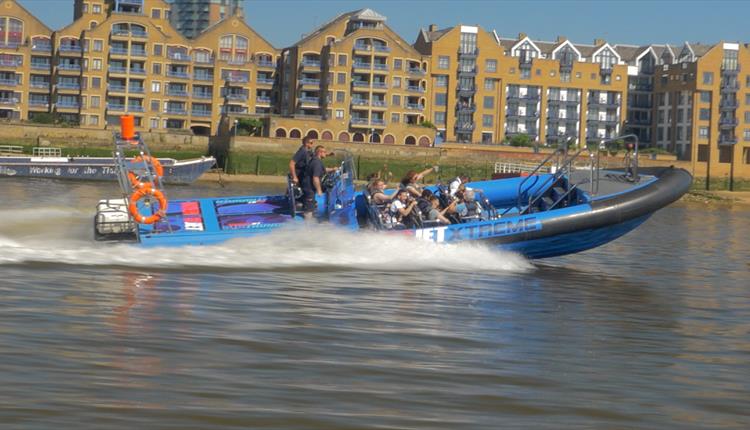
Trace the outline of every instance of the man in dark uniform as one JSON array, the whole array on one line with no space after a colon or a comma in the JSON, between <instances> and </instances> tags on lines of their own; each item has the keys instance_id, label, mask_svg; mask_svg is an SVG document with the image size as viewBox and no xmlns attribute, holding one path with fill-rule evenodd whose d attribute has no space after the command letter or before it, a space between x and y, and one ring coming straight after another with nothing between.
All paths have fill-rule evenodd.
<instances>
[{"instance_id":1,"label":"man in dark uniform","mask_svg":"<svg viewBox=\"0 0 750 430\"><path fill-rule=\"evenodd\" d=\"M309 136L305 136L302 141L302 144L289 163L289 173L294 184L304 186L303 178L308 165L312 158L312 148L314 144L313 138Z\"/></svg>"},{"instance_id":2,"label":"man in dark uniform","mask_svg":"<svg viewBox=\"0 0 750 430\"><path fill-rule=\"evenodd\" d=\"M324 175L328 172L336 171L336 168L326 168L323 163L323 159L328 155L325 148L320 145L315 148L312 158L308 164L304 177L303 187L304 215L306 219L310 219L316 207L316 202L315 195L323 196L322 179Z\"/></svg>"}]
</instances>

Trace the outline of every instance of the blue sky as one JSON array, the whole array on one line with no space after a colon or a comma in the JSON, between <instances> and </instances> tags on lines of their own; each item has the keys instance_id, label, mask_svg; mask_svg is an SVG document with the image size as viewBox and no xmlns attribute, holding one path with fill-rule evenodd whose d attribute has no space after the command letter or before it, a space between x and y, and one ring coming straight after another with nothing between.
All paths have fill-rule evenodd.
<instances>
[{"instance_id":1,"label":"blue sky","mask_svg":"<svg viewBox=\"0 0 750 430\"><path fill-rule=\"evenodd\" d=\"M535 39L554 40L559 34L579 43L592 43L595 38L602 38L612 43L630 44L699 42L712 43L720 40L750 42L750 34L747 30L750 13L750 1L704 1L590 0L586 1L546 0L513 1L441 0L366 0L277 0L271 1L245 0L246 19L255 30L277 47L288 46L316 27L342 12L368 7L388 17L387 24L408 41L413 43L420 28L435 23L441 28L458 24L479 25L489 30L495 29L501 37L515 37L521 31ZM72 0L17 0L54 30L72 22Z\"/></svg>"}]
</instances>

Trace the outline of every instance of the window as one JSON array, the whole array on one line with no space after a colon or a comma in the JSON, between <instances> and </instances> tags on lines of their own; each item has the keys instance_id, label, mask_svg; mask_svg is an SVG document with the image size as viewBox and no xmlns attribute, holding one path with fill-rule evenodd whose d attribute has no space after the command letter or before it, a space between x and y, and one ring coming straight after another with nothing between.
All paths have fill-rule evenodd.
<instances>
[{"instance_id":1,"label":"window","mask_svg":"<svg viewBox=\"0 0 750 430\"><path fill-rule=\"evenodd\" d=\"M392 105L395 106L400 106L401 104L401 99L400 95L393 95L392 98Z\"/></svg>"},{"instance_id":2,"label":"window","mask_svg":"<svg viewBox=\"0 0 750 430\"><path fill-rule=\"evenodd\" d=\"M708 139L709 135L709 127L701 126L703 127L699 127L699 135L698 137L702 139Z\"/></svg>"},{"instance_id":3,"label":"window","mask_svg":"<svg viewBox=\"0 0 750 430\"><path fill-rule=\"evenodd\" d=\"M151 18L156 19L160 19L161 17L161 9L152 9L151 12Z\"/></svg>"},{"instance_id":4,"label":"window","mask_svg":"<svg viewBox=\"0 0 750 430\"><path fill-rule=\"evenodd\" d=\"M333 66L336 64L336 54L332 53L328 55L328 65L332 67Z\"/></svg>"},{"instance_id":5,"label":"window","mask_svg":"<svg viewBox=\"0 0 750 430\"><path fill-rule=\"evenodd\" d=\"M703 84L708 85L714 84L713 83L713 72L704 72L703 75Z\"/></svg>"},{"instance_id":6,"label":"window","mask_svg":"<svg viewBox=\"0 0 750 430\"><path fill-rule=\"evenodd\" d=\"M541 76L541 69L536 69L535 73L537 76Z\"/></svg>"},{"instance_id":7,"label":"window","mask_svg":"<svg viewBox=\"0 0 750 430\"><path fill-rule=\"evenodd\" d=\"M447 87L448 85L448 76L444 75L439 75L437 76L436 77L436 81L435 86L438 87Z\"/></svg>"},{"instance_id":8,"label":"window","mask_svg":"<svg viewBox=\"0 0 750 430\"><path fill-rule=\"evenodd\" d=\"M160 101L161 100L152 100L150 106L151 111L159 111Z\"/></svg>"},{"instance_id":9,"label":"window","mask_svg":"<svg viewBox=\"0 0 750 430\"><path fill-rule=\"evenodd\" d=\"M494 106L494 96L485 96L483 99L483 107L486 109L492 109Z\"/></svg>"},{"instance_id":10,"label":"window","mask_svg":"<svg viewBox=\"0 0 750 430\"><path fill-rule=\"evenodd\" d=\"M83 5L82 12L84 13L88 13L89 7L88 3L84 3Z\"/></svg>"},{"instance_id":11,"label":"window","mask_svg":"<svg viewBox=\"0 0 750 430\"><path fill-rule=\"evenodd\" d=\"M90 102L91 101L90 107L92 108L96 108L100 107L100 97L98 96L91 96Z\"/></svg>"},{"instance_id":12,"label":"window","mask_svg":"<svg viewBox=\"0 0 750 430\"><path fill-rule=\"evenodd\" d=\"M400 59L394 59L394 70L401 70L402 68L402 60Z\"/></svg>"},{"instance_id":13,"label":"window","mask_svg":"<svg viewBox=\"0 0 750 430\"><path fill-rule=\"evenodd\" d=\"M331 84L334 82L334 74L333 72L329 72L327 75L327 82Z\"/></svg>"},{"instance_id":14,"label":"window","mask_svg":"<svg viewBox=\"0 0 750 430\"><path fill-rule=\"evenodd\" d=\"M343 119L344 117L344 110L340 109L337 109L335 112L336 119Z\"/></svg>"},{"instance_id":15,"label":"window","mask_svg":"<svg viewBox=\"0 0 750 430\"><path fill-rule=\"evenodd\" d=\"M329 105L332 102L333 98L333 91L327 91L326 96L326 101ZM329 116L328 116L329 118L331 117Z\"/></svg>"},{"instance_id":16,"label":"window","mask_svg":"<svg viewBox=\"0 0 750 430\"><path fill-rule=\"evenodd\" d=\"M490 78L486 78L484 81L484 89L487 90L494 90L495 88L495 82L494 80Z\"/></svg>"},{"instance_id":17,"label":"window","mask_svg":"<svg viewBox=\"0 0 750 430\"><path fill-rule=\"evenodd\" d=\"M101 88L101 78L97 77L92 77L91 84L91 88L93 89L97 89Z\"/></svg>"},{"instance_id":18,"label":"window","mask_svg":"<svg viewBox=\"0 0 750 430\"><path fill-rule=\"evenodd\" d=\"M745 103L746 105L750 105L750 94L745 94Z\"/></svg>"},{"instance_id":19,"label":"window","mask_svg":"<svg viewBox=\"0 0 750 430\"><path fill-rule=\"evenodd\" d=\"M337 76L337 84L343 85L346 84L346 73L338 73Z\"/></svg>"},{"instance_id":20,"label":"window","mask_svg":"<svg viewBox=\"0 0 750 430\"><path fill-rule=\"evenodd\" d=\"M576 72L576 75L575 75L577 79L580 79L582 77L581 72Z\"/></svg>"},{"instance_id":21,"label":"window","mask_svg":"<svg viewBox=\"0 0 750 430\"><path fill-rule=\"evenodd\" d=\"M93 59L92 62L92 70L101 70L102 66L102 60L100 59Z\"/></svg>"},{"instance_id":22,"label":"window","mask_svg":"<svg viewBox=\"0 0 750 430\"><path fill-rule=\"evenodd\" d=\"M563 83L569 83L571 80L571 73L569 72L560 72L560 81Z\"/></svg>"},{"instance_id":23,"label":"window","mask_svg":"<svg viewBox=\"0 0 750 430\"><path fill-rule=\"evenodd\" d=\"M152 82L151 91L153 93L160 93L161 89L161 83L159 82Z\"/></svg>"},{"instance_id":24,"label":"window","mask_svg":"<svg viewBox=\"0 0 750 430\"><path fill-rule=\"evenodd\" d=\"M347 64L348 58L346 54L339 54L338 59L338 65L341 66L346 66Z\"/></svg>"},{"instance_id":25,"label":"window","mask_svg":"<svg viewBox=\"0 0 750 430\"><path fill-rule=\"evenodd\" d=\"M95 126L99 124L99 116L95 115L93 115L89 117L89 124L91 125L95 125Z\"/></svg>"},{"instance_id":26,"label":"window","mask_svg":"<svg viewBox=\"0 0 750 430\"><path fill-rule=\"evenodd\" d=\"M159 44L154 44L153 49L154 52L154 56L162 56L163 54L163 45Z\"/></svg>"},{"instance_id":27,"label":"window","mask_svg":"<svg viewBox=\"0 0 750 430\"><path fill-rule=\"evenodd\" d=\"M482 123L483 127L492 127L493 123L493 115L483 115L482 118Z\"/></svg>"},{"instance_id":28,"label":"window","mask_svg":"<svg viewBox=\"0 0 750 430\"><path fill-rule=\"evenodd\" d=\"M87 98L86 96L82 96L81 99L81 108L83 108L85 109L87 105Z\"/></svg>"},{"instance_id":29,"label":"window","mask_svg":"<svg viewBox=\"0 0 750 430\"><path fill-rule=\"evenodd\" d=\"M711 92L709 91L701 91L700 94L700 101L703 102L710 102L711 100Z\"/></svg>"},{"instance_id":30,"label":"window","mask_svg":"<svg viewBox=\"0 0 750 430\"><path fill-rule=\"evenodd\" d=\"M530 79L531 75L531 70L529 69L521 69L521 79Z\"/></svg>"},{"instance_id":31,"label":"window","mask_svg":"<svg viewBox=\"0 0 750 430\"><path fill-rule=\"evenodd\" d=\"M439 56L438 63L438 69L449 69L450 65L450 57L448 56Z\"/></svg>"},{"instance_id":32,"label":"window","mask_svg":"<svg viewBox=\"0 0 750 430\"><path fill-rule=\"evenodd\" d=\"M745 111L744 114L744 122L746 123L750 123L750 111Z\"/></svg>"},{"instance_id":33,"label":"window","mask_svg":"<svg viewBox=\"0 0 750 430\"><path fill-rule=\"evenodd\" d=\"M103 41L101 40L94 40L93 45L93 51L96 52L102 52L103 50Z\"/></svg>"},{"instance_id":34,"label":"window","mask_svg":"<svg viewBox=\"0 0 750 430\"><path fill-rule=\"evenodd\" d=\"M743 140L746 141L750 141L750 129L744 129L743 136Z\"/></svg>"},{"instance_id":35,"label":"window","mask_svg":"<svg viewBox=\"0 0 750 430\"><path fill-rule=\"evenodd\" d=\"M391 122L394 123L399 123L400 121L400 114L398 113L392 113L391 118Z\"/></svg>"},{"instance_id":36,"label":"window","mask_svg":"<svg viewBox=\"0 0 750 430\"><path fill-rule=\"evenodd\" d=\"M150 128L153 129L158 129L159 127L159 122L158 118L151 118L150 121Z\"/></svg>"},{"instance_id":37,"label":"window","mask_svg":"<svg viewBox=\"0 0 750 430\"><path fill-rule=\"evenodd\" d=\"M708 156L709 152L708 149L708 145L704 144L702 145L698 145L698 148L697 161L702 162L707 162L708 160Z\"/></svg>"},{"instance_id":38,"label":"window","mask_svg":"<svg viewBox=\"0 0 750 430\"><path fill-rule=\"evenodd\" d=\"M401 78L399 77L393 77L393 82L392 84L393 88L401 88Z\"/></svg>"},{"instance_id":39,"label":"window","mask_svg":"<svg viewBox=\"0 0 750 430\"><path fill-rule=\"evenodd\" d=\"M101 13L101 5L99 4L93 4L92 9L92 10L94 14L98 14Z\"/></svg>"},{"instance_id":40,"label":"window","mask_svg":"<svg viewBox=\"0 0 750 430\"><path fill-rule=\"evenodd\" d=\"M485 61L485 71L493 73L497 71L497 60L491 59L489 59Z\"/></svg>"},{"instance_id":41,"label":"window","mask_svg":"<svg viewBox=\"0 0 750 430\"><path fill-rule=\"evenodd\" d=\"M732 157L733 147L727 146L720 146L719 149L719 163L729 163L732 161Z\"/></svg>"},{"instance_id":42,"label":"window","mask_svg":"<svg viewBox=\"0 0 750 430\"><path fill-rule=\"evenodd\" d=\"M153 63L155 64L152 64L152 74L156 75L160 75L161 73L161 64L157 63Z\"/></svg>"},{"instance_id":43,"label":"window","mask_svg":"<svg viewBox=\"0 0 750 430\"><path fill-rule=\"evenodd\" d=\"M710 118L710 109L705 108L701 108L699 112L699 119L702 120L709 120Z\"/></svg>"},{"instance_id":44,"label":"window","mask_svg":"<svg viewBox=\"0 0 750 430\"><path fill-rule=\"evenodd\" d=\"M436 94L435 105L438 106L446 106L447 104L447 94L445 93L438 93Z\"/></svg>"},{"instance_id":45,"label":"window","mask_svg":"<svg viewBox=\"0 0 750 430\"><path fill-rule=\"evenodd\" d=\"M435 112L434 116L434 120L435 124L440 125L445 125L446 121L446 113L444 112Z\"/></svg>"}]
</instances>

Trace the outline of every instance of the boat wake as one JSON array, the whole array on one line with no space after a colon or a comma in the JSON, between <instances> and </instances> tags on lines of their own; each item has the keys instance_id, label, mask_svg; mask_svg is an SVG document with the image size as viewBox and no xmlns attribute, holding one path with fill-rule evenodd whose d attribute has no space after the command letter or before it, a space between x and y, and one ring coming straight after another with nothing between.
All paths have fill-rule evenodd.
<instances>
[{"instance_id":1,"label":"boat wake","mask_svg":"<svg viewBox=\"0 0 750 430\"><path fill-rule=\"evenodd\" d=\"M95 242L91 236L91 213L70 209L47 208L32 210L0 211L2 218L10 221L0 227L0 266L10 265L104 267L120 267L172 271L275 271L279 270L322 271L354 270L383 272L429 270L460 272L524 272L534 267L523 256L474 244L436 244L401 235L370 232L352 232L325 225L301 226L282 228L270 234L232 240L219 245L171 248L145 248L131 244Z\"/></svg>"}]
</instances>

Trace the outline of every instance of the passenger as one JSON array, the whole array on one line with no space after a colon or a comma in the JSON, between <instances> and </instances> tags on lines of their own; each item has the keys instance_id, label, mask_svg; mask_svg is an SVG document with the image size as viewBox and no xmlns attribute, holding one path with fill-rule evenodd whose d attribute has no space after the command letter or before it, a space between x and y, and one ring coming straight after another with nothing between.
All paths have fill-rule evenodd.
<instances>
[{"instance_id":1,"label":"passenger","mask_svg":"<svg viewBox=\"0 0 750 430\"><path fill-rule=\"evenodd\" d=\"M421 195L417 200L417 204L419 211L422 216L422 219L429 219L429 215L432 208L432 205L430 200L433 195L432 191L426 189L423 190Z\"/></svg>"},{"instance_id":2,"label":"passenger","mask_svg":"<svg viewBox=\"0 0 750 430\"><path fill-rule=\"evenodd\" d=\"M289 162L289 174L294 184L297 185L304 186L303 176L307 169L307 167L313 156L312 149L314 142L313 138L309 136L305 136L302 140L302 144Z\"/></svg>"},{"instance_id":3,"label":"passenger","mask_svg":"<svg viewBox=\"0 0 750 430\"><path fill-rule=\"evenodd\" d=\"M396 195L398 190L394 191L390 196L385 193L385 189L386 185L382 179L375 179L368 188L370 195L372 203L379 206L390 203Z\"/></svg>"},{"instance_id":4,"label":"passenger","mask_svg":"<svg viewBox=\"0 0 750 430\"><path fill-rule=\"evenodd\" d=\"M434 195L430 197L431 209L428 215L427 219L431 221L438 220L442 224L451 224L451 221L446 215L451 212L455 212L455 208L457 203L454 200L447 208L440 209L440 202L439 198Z\"/></svg>"},{"instance_id":5,"label":"passenger","mask_svg":"<svg viewBox=\"0 0 750 430\"><path fill-rule=\"evenodd\" d=\"M326 168L323 163L323 159L328 155L325 148L321 145L315 148L312 158L308 164L304 177L303 193L304 215L305 219L310 219L316 207L317 203L315 198L316 194L323 197L322 179L325 173L338 170L335 168Z\"/></svg>"},{"instance_id":6,"label":"passenger","mask_svg":"<svg viewBox=\"0 0 750 430\"><path fill-rule=\"evenodd\" d=\"M417 183L422 180L424 176L431 172L438 172L438 166L434 166L430 168L418 173L412 170L407 173L401 181L400 186L402 189L406 189L413 198L419 198L422 193L422 186Z\"/></svg>"},{"instance_id":7,"label":"passenger","mask_svg":"<svg viewBox=\"0 0 750 430\"><path fill-rule=\"evenodd\" d=\"M451 197L454 197L460 189L465 188L465 184L470 183L470 178L466 174L462 174L449 182L449 192Z\"/></svg>"},{"instance_id":8,"label":"passenger","mask_svg":"<svg viewBox=\"0 0 750 430\"><path fill-rule=\"evenodd\" d=\"M390 215L394 221L403 224L408 227L412 227L416 224L413 222L414 212L417 205L416 199L409 201L409 192L405 189L399 189L390 207Z\"/></svg>"},{"instance_id":9,"label":"passenger","mask_svg":"<svg viewBox=\"0 0 750 430\"><path fill-rule=\"evenodd\" d=\"M481 218L482 214L482 209L481 205L475 198L475 191L468 189L463 193L463 199L457 206L457 210L461 218Z\"/></svg>"}]
</instances>

